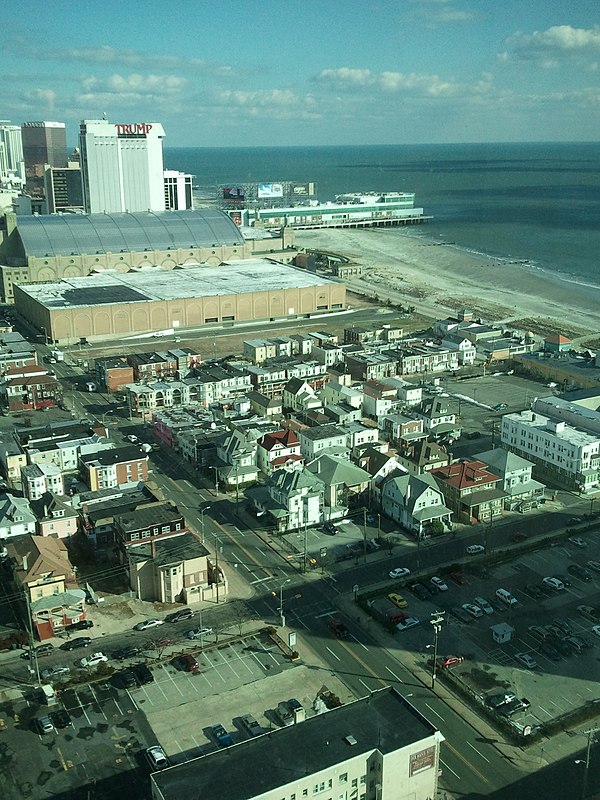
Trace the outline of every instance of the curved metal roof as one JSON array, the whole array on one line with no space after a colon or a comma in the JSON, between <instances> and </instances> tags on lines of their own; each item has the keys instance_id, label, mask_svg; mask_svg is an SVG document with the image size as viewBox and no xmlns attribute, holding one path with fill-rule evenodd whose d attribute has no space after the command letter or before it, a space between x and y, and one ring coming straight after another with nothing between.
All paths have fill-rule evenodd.
<instances>
[{"instance_id":1,"label":"curved metal roof","mask_svg":"<svg viewBox=\"0 0 600 800\"><path fill-rule=\"evenodd\" d=\"M172 211L161 213L148 212L81 215L64 214L60 215L18 216L17 228L26 255L39 258L85 254L131 252L185 248L209 248L215 246L243 246L244 239L237 225L224 213L215 209L201 209L193 211Z\"/></svg>"}]
</instances>

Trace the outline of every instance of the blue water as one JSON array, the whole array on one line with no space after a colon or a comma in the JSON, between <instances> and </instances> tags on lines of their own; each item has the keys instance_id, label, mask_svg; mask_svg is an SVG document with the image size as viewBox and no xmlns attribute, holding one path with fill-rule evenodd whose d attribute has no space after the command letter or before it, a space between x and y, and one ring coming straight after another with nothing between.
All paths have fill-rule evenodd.
<instances>
[{"instance_id":1,"label":"blue water","mask_svg":"<svg viewBox=\"0 0 600 800\"><path fill-rule=\"evenodd\" d=\"M416 204L435 217L431 223L418 229L398 230L398 235L417 235L454 242L457 246L503 258L530 262L530 266L579 282L600 285L600 149L596 143L527 143L517 144L424 145L284 148L165 148L165 167L192 172L201 188L236 182L290 180L300 182L315 181L320 200L332 200L335 194L351 191L410 191L416 193Z\"/></svg>"}]
</instances>

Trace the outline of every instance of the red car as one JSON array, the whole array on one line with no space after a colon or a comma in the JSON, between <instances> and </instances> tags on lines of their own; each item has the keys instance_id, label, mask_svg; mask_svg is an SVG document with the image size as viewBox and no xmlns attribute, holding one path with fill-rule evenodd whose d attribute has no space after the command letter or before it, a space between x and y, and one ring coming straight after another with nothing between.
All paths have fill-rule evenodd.
<instances>
[{"instance_id":1,"label":"red car","mask_svg":"<svg viewBox=\"0 0 600 800\"><path fill-rule=\"evenodd\" d=\"M450 577L453 581L459 585L468 585L469 582L467 578L463 573L459 571L454 572L450 573Z\"/></svg>"},{"instance_id":2,"label":"red car","mask_svg":"<svg viewBox=\"0 0 600 800\"><path fill-rule=\"evenodd\" d=\"M452 655L449 655L438 659L438 667L442 669L450 668L458 665L464 661L464 657Z\"/></svg>"},{"instance_id":3,"label":"red car","mask_svg":"<svg viewBox=\"0 0 600 800\"><path fill-rule=\"evenodd\" d=\"M183 671L188 672L196 672L199 670L200 666L198 662L195 657L190 654L185 654L178 657L176 661L178 668Z\"/></svg>"}]
</instances>

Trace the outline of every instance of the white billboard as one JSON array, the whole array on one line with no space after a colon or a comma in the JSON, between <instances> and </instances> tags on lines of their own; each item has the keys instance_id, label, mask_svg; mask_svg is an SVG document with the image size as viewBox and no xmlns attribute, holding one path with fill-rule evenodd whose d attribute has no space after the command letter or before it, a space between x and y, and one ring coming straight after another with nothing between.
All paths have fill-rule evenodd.
<instances>
[{"instance_id":1,"label":"white billboard","mask_svg":"<svg viewBox=\"0 0 600 800\"><path fill-rule=\"evenodd\" d=\"M281 183L259 183L257 193L258 198L282 198L284 193L283 186Z\"/></svg>"}]
</instances>

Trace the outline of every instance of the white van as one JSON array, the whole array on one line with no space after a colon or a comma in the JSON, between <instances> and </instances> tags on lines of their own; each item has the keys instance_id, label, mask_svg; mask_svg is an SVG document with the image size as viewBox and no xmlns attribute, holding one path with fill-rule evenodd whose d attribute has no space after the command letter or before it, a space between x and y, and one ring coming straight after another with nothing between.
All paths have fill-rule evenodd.
<instances>
[{"instance_id":1,"label":"white van","mask_svg":"<svg viewBox=\"0 0 600 800\"><path fill-rule=\"evenodd\" d=\"M518 603L517 599L507 590L503 588L499 588L496 592L496 596L509 607L516 606Z\"/></svg>"}]
</instances>

